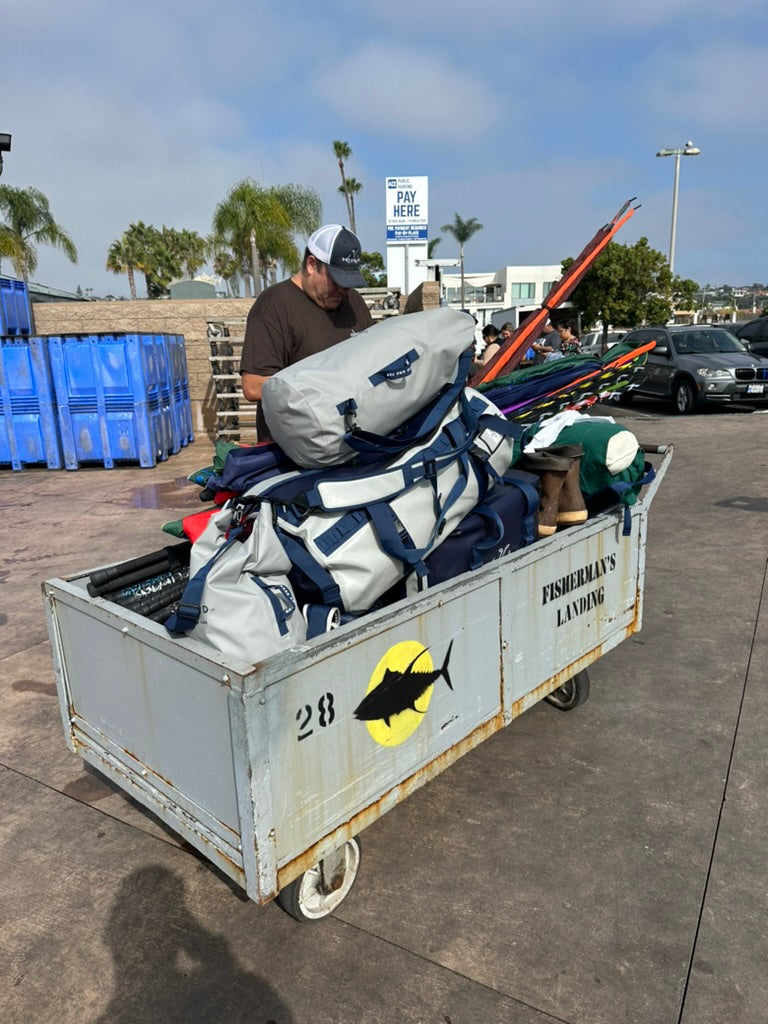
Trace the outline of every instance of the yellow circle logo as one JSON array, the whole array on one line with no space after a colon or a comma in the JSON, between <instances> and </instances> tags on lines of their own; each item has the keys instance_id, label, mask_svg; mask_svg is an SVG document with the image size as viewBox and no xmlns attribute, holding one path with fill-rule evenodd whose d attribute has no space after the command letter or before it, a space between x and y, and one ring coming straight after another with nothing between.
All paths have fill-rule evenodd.
<instances>
[{"instance_id":1,"label":"yellow circle logo","mask_svg":"<svg viewBox=\"0 0 768 1024\"><path fill-rule=\"evenodd\" d=\"M371 737L382 746L395 746L403 742L416 730L429 706L436 680L442 676L449 687L453 689L448 672L448 666L453 640L449 646L442 667L436 671L427 648L417 641L404 641L390 648L381 659L372 673L365 696L354 712L355 718L365 722Z\"/></svg>"}]
</instances>

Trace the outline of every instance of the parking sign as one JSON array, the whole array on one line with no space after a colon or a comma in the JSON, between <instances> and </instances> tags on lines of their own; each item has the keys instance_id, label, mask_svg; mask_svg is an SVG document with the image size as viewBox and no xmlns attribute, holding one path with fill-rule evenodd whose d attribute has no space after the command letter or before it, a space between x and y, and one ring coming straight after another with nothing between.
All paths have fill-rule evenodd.
<instances>
[{"instance_id":1,"label":"parking sign","mask_svg":"<svg viewBox=\"0 0 768 1024\"><path fill-rule=\"evenodd\" d=\"M387 177L385 185L387 242L428 241L428 177Z\"/></svg>"}]
</instances>

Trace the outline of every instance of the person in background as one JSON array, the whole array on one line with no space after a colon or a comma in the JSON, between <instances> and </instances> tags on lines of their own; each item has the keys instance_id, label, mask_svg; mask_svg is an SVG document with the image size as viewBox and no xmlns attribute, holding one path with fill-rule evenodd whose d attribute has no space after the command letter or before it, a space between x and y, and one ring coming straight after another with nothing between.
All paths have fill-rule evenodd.
<instances>
[{"instance_id":1,"label":"person in background","mask_svg":"<svg viewBox=\"0 0 768 1024\"><path fill-rule=\"evenodd\" d=\"M484 343L484 347L480 355L478 360L481 365L485 365L499 350L501 341L500 332L496 326L492 324L487 324L482 331L482 336Z\"/></svg>"},{"instance_id":2,"label":"person in background","mask_svg":"<svg viewBox=\"0 0 768 1024\"><path fill-rule=\"evenodd\" d=\"M513 335L515 328L511 322L505 322L499 330L499 344L503 344L505 342Z\"/></svg>"},{"instance_id":3,"label":"person in background","mask_svg":"<svg viewBox=\"0 0 768 1024\"><path fill-rule=\"evenodd\" d=\"M559 349L563 356L579 354L581 350L581 345L580 340L576 332L576 326L573 321L567 320L560 323L557 328L557 332L560 338Z\"/></svg>"},{"instance_id":4,"label":"person in background","mask_svg":"<svg viewBox=\"0 0 768 1024\"><path fill-rule=\"evenodd\" d=\"M560 343L558 333L549 320L543 327L540 337L531 345L534 355L534 361L536 365L543 363L547 358L551 356L559 349Z\"/></svg>"},{"instance_id":5,"label":"person in background","mask_svg":"<svg viewBox=\"0 0 768 1024\"><path fill-rule=\"evenodd\" d=\"M254 302L247 319L240 368L242 392L247 401L259 403L256 426L258 441L272 440L261 407L262 388L265 382L278 371L308 356L322 351L372 326L373 320L365 301L354 289L366 285L361 270L361 245L356 235L340 224L327 224L315 231L308 240L300 269L290 278L266 289Z\"/></svg>"},{"instance_id":6,"label":"person in background","mask_svg":"<svg viewBox=\"0 0 768 1024\"><path fill-rule=\"evenodd\" d=\"M470 365L469 377L472 377L486 365L500 349L501 337L499 329L493 324L487 324L482 331L482 338L484 345L481 351L472 361Z\"/></svg>"}]
</instances>

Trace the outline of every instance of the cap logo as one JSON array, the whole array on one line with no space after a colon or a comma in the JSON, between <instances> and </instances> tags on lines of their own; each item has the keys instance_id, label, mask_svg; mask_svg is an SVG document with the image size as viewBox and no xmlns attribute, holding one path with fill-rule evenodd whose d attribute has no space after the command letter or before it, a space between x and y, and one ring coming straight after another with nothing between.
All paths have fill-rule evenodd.
<instances>
[{"instance_id":1,"label":"cap logo","mask_svg":"<svg viewBox=\"0 0 768 1024\"><path fill-rule=\"evenodd\" d=\"M361 261L361 258L359 250L355 249L351 249L347 254L340 257L339 262L358 265Z\"/></svg>"}]
</instances>

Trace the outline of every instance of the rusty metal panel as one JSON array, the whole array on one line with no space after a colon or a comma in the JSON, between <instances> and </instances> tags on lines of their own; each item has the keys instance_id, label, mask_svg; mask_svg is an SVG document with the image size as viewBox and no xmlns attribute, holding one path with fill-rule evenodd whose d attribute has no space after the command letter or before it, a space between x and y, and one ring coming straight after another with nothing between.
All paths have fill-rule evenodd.
<instances>
[{"instance_id":1,"label":"rusty metal panel","mask_svg":"<svg viewBox=\"0 0 768 1024\"><path fill-rule=\"evenodd\" d=\"M175 648L166 636L154 636L143 619L105 602L89 598L84 589L64 583L70 593L46 584L47 612L56 629L51 632L60 701L69 746L163 818L183 821L186 836L210 856L210 845L220 845L227 858L239 860L240 823L230 719L231 679L215 665ZM199 844L188 833L190 828L200 833Z\"/></svg>"},{"instance_id":2,"label":"rusty metal panel","mask_svg":"<svg viewBox=\"0 0 768 1024\"><path fill-rule=\"evenodd\" d=\"M405 779L414 776L483 723L499 714L501 707L499 603L499 579L490 579L483 586L455 595L449 593L423 611L409 610L381 621L380 628L331 651L269 686L265 691L278 859L281 863L299 854L331 829L345 822ZM248 714L260 712L258 697L248 701Z\"/></svg>"},{"instance_id":3,"label":"rusty metal panel","mask_svg":"<svg viewBox=\"0 0 768 1024\"><path fill-rule=\"evenodd\" d=\"M628 537L622 535L620 515L614 523L590 524L564 532L558 541L507 579L503 594L510 625L506 636L511 685L508 699L513 702L571 667L593 651L598 656L625 636L639 614L637 581L640 553L640 534L636 528Z\"/></svg>"}]
</instances>

